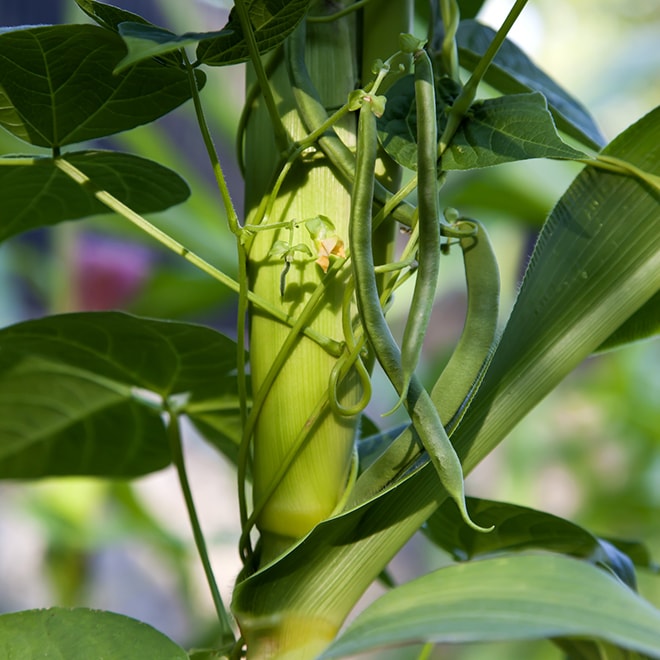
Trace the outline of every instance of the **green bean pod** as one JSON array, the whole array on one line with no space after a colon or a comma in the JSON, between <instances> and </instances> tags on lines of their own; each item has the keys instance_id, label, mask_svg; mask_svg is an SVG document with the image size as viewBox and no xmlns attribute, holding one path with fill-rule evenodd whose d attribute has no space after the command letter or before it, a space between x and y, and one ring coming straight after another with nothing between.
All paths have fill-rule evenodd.
<instances>
[{"instance_id":1,"label":"green bean pod","mask_svg":"<svg viewBox=\"0 0 660 660\"><path fill-rule=\"evenodd\" d=\"M459 240L463 255L468 295L467 310L464 327L461 337L448 363L431 391L431 397L448 421L447 426L449 434L457 426L476 392L491 358L496 343L499 308L499 297L500 281L497 260L485 228L477 220L459 220L457 227L467 224L477 227L476 233L464 233Z\"/></svg>"},{"instance_id":2,"label":"green bean pod","mask_svg":"<svg viewBox=\"0 0 660 660\"><path fill-rule=\"evenodd\" d=\"M411 305L403 336L402 351L403 386L401 396L405 398L411 378L418 363L432 310L436 289L439 270L441 241L439 222L437 156L437 131L434 82L431 61L425 50L421 49L415 53L415 89L417 129L418 224L419 230L418 257L418 267Z\"/></svg>"},{"instance_id":3,"label":"green bean pod","mask_svg":"<svg viewBox=\"0 0 660 660\"><path fill-rule=\"evenodd\" d=\"M377 134L376 119L371 107L371 99L365 95L358 123L356 174L351 202L351 211L349 229L351 257L358 307L366 335L380 364L400 396L403 385L403 374L401 366L401 353L385 319L378 292L372 246L372 201L374 186L374 173L377 151ZM456 503L466 524L478 531L490 531L479 526L471 520L465 504L464 482L461 463L445 431L437 411L430 397L413 373L404 403L412 421L413 425L437 472L441 483Z\"/></svg>"}]
</instances>

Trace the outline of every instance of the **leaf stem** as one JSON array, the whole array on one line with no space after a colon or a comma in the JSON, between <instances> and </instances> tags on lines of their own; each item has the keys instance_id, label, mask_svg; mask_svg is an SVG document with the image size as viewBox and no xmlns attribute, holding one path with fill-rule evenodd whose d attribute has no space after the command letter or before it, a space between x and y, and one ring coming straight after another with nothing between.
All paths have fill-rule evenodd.
<instances>
[{"instance_id":1,"label":"leaf stem","mask_svg":"<svg viewBox=\"0 0 660 660\"><path fill-rule=\"evenodd\" d=\"M175 413L170 410L166 403L165 408L168 412L169 418L167 425L167 431L173 462L176 466L178 477L192 529L194 540L201 560L220 625L221 644L227 644L233 643L235 639L228 614L221 597L209 558L205 540L198 518L186 470L178 418Z\"/></svg>"},{"instance_id":2,"label":"leaf stem","mask_svg":"<svg viewBox=\"0 0 660 660\"><path fill-rule=\"evenodd\" d=\"M216 180L220 191L227 216L228 225L234 235L239 236L241 231L237 214L233 205L226 181L218 155L213 142L204 113L194 73L194 70L184 49L180 49L186 68L193 102L196 116L199 127Z\"/></svg>"}]
</instances>

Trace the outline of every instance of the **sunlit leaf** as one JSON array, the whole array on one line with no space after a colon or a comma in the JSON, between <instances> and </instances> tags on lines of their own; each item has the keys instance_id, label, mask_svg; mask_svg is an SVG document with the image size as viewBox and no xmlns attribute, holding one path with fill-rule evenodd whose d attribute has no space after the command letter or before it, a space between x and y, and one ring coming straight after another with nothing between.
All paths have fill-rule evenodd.
<instances>
[{"instance_id":1,"label":"sunlit leaf","mask_svg":"<svg viewBox=\"0 0 660 660\"><path fill-rule=\"evenodd\" d=\"M481 168L508 162L533 158L562 158L567 159L583 157L582 153L563 143L558 136L544 97L538 93L505 96L475 103L457 131L448 148L442 156L441 167L445 170ZM379 137L388 154L402 166L416 171L417 125L413 76L406 76L395 83L387 92L388 99L384 114L379 120ZM439 133L445 128L448 109L460 91L451 80L445 79L439 83L436 98L436 110Z\"/></svg>"},{"instance_id":2,"label":"sunlit leaf","mask_svg":"<svg viewBox=\"0 0 660 660\"><path fill-rule=\"evenodd\" d=\"M658 190L634 177L587 168L577 178L553 210L540 235L515 304L489 368L461 429L474 452L479 452L480 438L468 440L474 433L481 437L504 434L585 357L585 351L592 352L640 308L656 295L660 287L660 197ZM655 109L612 142L604 151L652 174L660 174L660 109Z\"/></svg>"},{"instance_id":3,"label":"sunlit leaf","mask_svg":"<svg viewBox=\"0 0 660 660\"><path fill-rule=\"evenodd\" d=\"M485 81L504 94L514 94L532 91L541 92L545 97L559 129L591 148L598 149L605 145L605 140L590 114L575 98L563 89L533 63L524 52L509 40L506 40L485 75ZM493 29L472 20L465 20L460 23L457 35L460 63L469 70L473 70L487 49L495 33Z\"/></svg>"},{"instance_id":4,"label":"sunlit leaf","mask_svg":"<svg viewBox=\"0 0 660 660\"><path fill-rule=\"evenodd\" d=\"M492 166L501 163L532 158L570 159L583 157L582 153L563 143L558 137L544 97L540 93L510 95L484 101L474 105L467 118L463 121L442 158L442 168L446 170Z\"/></svg>"},{"instance_id":5,"label":"sunlit leaf","mask_svg":"<svg viewBox=\"0 0 660 660\"><path fill-rule=\"evenodd\" d=\"M300 22L307 12L312 0L247 0L246 4L252 24L255 38L259 52L263 54L281 44ZM249 53L237 13L234 8L230 14L228 23L223 28L224 35L202 41L198 44L197 57L202 63L212 66L223 66L248 60Z\"/></svg>"},{"instance_id":6,"label":"sunlit leaf","mask_svg":"<svg viewBox=\"0 0 660 660\"><path fill-rule=\"evenodd\" d=\"M44 157L0 158L0 188L2 192L2 204L0 208L0 240L31 229L108 212L108 208L94 197L93 191L76 183L56 167L52 158ZM147 159L123 153L104 151L67 152L64 158L89 177L96 187L107 191L135 211L142 214L161 211L186 200L190 192L186 183L173 171Z\"/></svg>"},{"instance_id":7,"label":"sunlit leaf","mask_svg":"<svg viewBox=\"0 0 660 660\"><path fill-rule=\"evenodd\" d=\"M320 658L335 658L389 645L428 641L449 643L536 639L556 637L581 637L601 639L621 647L645 653L654 658L660 658L660 612L613 577L587 563L559 555L521 555L478 561L447 567L391 590L365 609Z\"/></svg>"},{"instance_id":8,"label":"sunlit leaf","mask_svg":"<svg viewBox=\"0 0 660 660\"><path fill-rule=\"evenodd\" d=\"M235 368L235 343L209 328L187 324L149 320L113 312L63 314L25 322L0 330L0 478L31 478L48 475L81 474L111 476L135 476L163 468L170 462L170 452L163 419L164 401L169 398L171 405L183 410L189 401L229 400L234 394L231 381L222 378Z\"/></svg>"},{"instance_id":9,"label":"sunlit leaf","mask_svg":"<svg viewBox=\"0 0 660 660\"><path fill-rule=\"evenodd\" d=\"M116 613L79 608L73 609L51 608L38 610L30 610L0 615L0 645L6 658L29 660L50 657L66 658L66 660L89 660L93 658L105 658L109 660L144 660L149 657L161 660L187 660L188 656L182 648L149 625Z\"/></svg>"},{"instance_id":10,"label":"sunlit leaf","mask_svg":"<svg viewBox=\"0 0 660 660\"><path fill-rule=\"evenodd\" d=\"M151 60L143 62L116 76L112 71L125 54L125 45L117 33L92 25L59 25L37 27L0 34L0 125L21 139L37 146L53 148L106 136L154 121L190 98L190 85L185 71ZM205 79L203 72L197 72L197 84L201 87Z\"/></svg>"}]
</instances>

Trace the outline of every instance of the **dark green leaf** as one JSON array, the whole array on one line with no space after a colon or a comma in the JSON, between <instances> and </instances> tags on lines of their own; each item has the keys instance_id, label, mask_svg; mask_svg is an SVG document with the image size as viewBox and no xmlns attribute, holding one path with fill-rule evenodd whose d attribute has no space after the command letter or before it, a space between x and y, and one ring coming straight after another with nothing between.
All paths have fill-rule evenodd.
<instances>
[{"instance_id":1,"label":"dark green leaf","mask_svg":"<svg viewBox=\"0 0 660 660\"><path fill-rule=\"evenodd\" d=\"M632 342L656 336L660 334L660 289L655 295L623 324L598 347L597 351L603 351L613 349Z\"/></svg>"},{"instance_id":2,"label":"dark green leaf","mask_svg":"<svg viewBox=\"0 0 660 660\"><path fill-rule=\"evenodd\" d=\"M34 145L53 148L106 136L150 122L166 114L191 97L190 85L185 71L153 60L143 62L120 75L114 75L113 70L125 53L125 45L118 35L106 29L91 25L62 25L38 27L0 34L0 124L19 138ZM198 87L205 79L203 72L198 72Z\"/></svg>"},{"instance_id":3,"label":"dark green leaf","mask_svg":"<svg viewBox=\"0 0 660 660\"><path fill-rule=\"evenodd\" d=\"M488 534L468 533L473 531L464 525L456 524L461 520L456 518L457 513L448 500L429 518L424 531L432 541L453 555L457 561L469 560L492 553L535 548L583 557L589 557L597 550L598 544L594 536L579 526L551 514L512 504L469 497L469 508L472 513L478 516L483 525L495 525L494 531Z\"/></svg>"},{"instance_id":4,"label":"dark green leaf","mask_svg":"<svg viewBox=\"0 0 660 660\"><path fill-rule=\"evenodd\" d=\"M91 18L103 27L114 32L118 32L120 23L130 23L157 28L141 16L120 8L100 2L96 0L75 0L79 7ZM170 52L166 51L160 54L159 59L171 65L179 67L183 66L183 60L177 49L171 49L175 52Z\"/></svg>"},{"instance_id":5,"label":"dark green leaf","mask_svg":"<svg viewBox=\"0 0 660 660\"><path fill-rule=\"evenodd\" d=\"M96 199L92 191L76 183L54 165L53 158L25 157L20 160L10 158L0 159L0 188L4 192L0 210L0 240L37 227L52 225L60 222L109 212L109 208ZM144 158L122 153L99 151L69 152L63 157L90 178L96 187L109 192L135 211L142 214L161 211L186 200L190 192L188 186L175 172ZM26 164L12 164L14 160Z\"/></svg>"},{"instance_id":6,"label":"dark green leaf","mask_svg":"<svg viewBox=\"0 0 660 660\"><path fill-rule=\"evenodd\" d=\"M0 646L6 659L14 658L22 660L39 660L52 657L70 660L90 660L94 658L110 660L144 660L148 658L163 660L188 660L188 655L177 644L147 624L116 613L79 608L75 609L51 608L39 610L31 610L0 615Z\"/></svg>"},{"instance_id":7,"label":"dark green leaf","mask_svg":"<svg viewBox=\"0 0 660 660\"><path fill-rule=\"evenodd\" d=\"M426 534L434 543L448 552L458 561L468 560L495 553L540 549L574 556L607 566L633 589L637 586L631 559L606 541L599 539L583 528L571 522L548 513L512 504L468 497L468 504L471 514L477 517L483 525L494 526L494 531L488 534L478 533L462 524L459 512L451 501L444 502L430 518L424 528Z\"/></svg>"},{"instance_id":8,"label":"dark green leaf","mask_svg":"<svg viewBox=\"0 0 660 660\"><path fill-rule=\"evenodd\" d=\"M123 9L95 0L75 0L80 9L101 26L109 30L117 32L119 24L123 22L131 22L140 23L146 25L152 25L145 19L139 15Z\"/></svg>"},{"instance_id":9,"label":"dark green leaf","mask_svg":"<svg viewBox=\"0 0 660 660\"><path fill-rule=\"evenodd\" d=\"M128 49L128 53L116 67L116 73L121 71L140 61L156 56L160 57L177 51L186 46L195 44L206 39L221 39L228 38L233 34L231 30L225 29L217 31L201 33L193 32L177 35L167 30L150 25L133 22L126 22L119 25L118 30Z\"/></svg>"},{"instance_id":10,"label":"dark green leaf","mask_svg":"<svg viewBox=\"0 0 660 660\"><path fill-rule=\"evenodd\" d=\"M113 312L60 315L26 322L0 330L0 476L4 478L31 478L48 475L81 474L130 477L160 469L170 462L170 453L162 416L165 398L179 410L185 410L188 401L229 401L233 381L225 380L235 366L235 343L208 328L188 324L148 320Z\"/></svg>"},{"instance_id":11,"label":"dark green leaf","mask_svg":"<svg viewBox=\"0 0 660 660\"><path fill-rule=\"evenodd\" d=\"M413 75L408 75L396 81L386 93L387 101L384 113L378 119L378 130L380 142L390 156L401 165L412 170L416 170L417 164L417 130L416 107ZM460 92L460 86L449 78L442 78L436 84L436 113L438 124L438 131L440 135L446 124L446 111L453 103Z\"/></svg>"},{"instance_id":12,"label":"dark green leaf","mask_svg":"<svg viewBox=\"0 0 660 660\"><path fill-rule=\"evenodd\" d=\"M620 647L645 653L654 658L660 658L660 612L613 577L589 564L559 555L520 555L472 562L447 567L391 590L361 612L335 642L320 657L335 658L389 645L427 641L448 643L574 637L601 639Z\"/></svg>"},{"instance_id":13,"label":"dark green leaf","mask_svg":"<svg viewBox=\"0 0 660 660\"><path fill-rule=\"evenodd\" d=\"M300 22L307 12L312 0L247 0L247 6L259 52L263 54L281 44ZM212 66L223 66L248 60L249 55L242 29L235 9L232 9L228 22L223 29L224 35L202 41L198 44L197 57L202 63Z\"/></svg>"},{"instance_id":14,"label":"dark green leaf","mask_svg":"<svg viewBox=\"0 0 660 660\"><path fill-rule=\"evenodd\" d=\"M585 157L582 153L564 144L558 136L544 97L538 93L505 96L475 103L459 128L442 158L442 169L447 170L482 168L508 162L533 158L554 158L567 159ZM379 137L388 154L402 166L416 170L417 132L413 76L406 76L395 83L387 93L388 99L384 114L379 120ZM439 135L444 128L448 109L459 93L457 85L445 77L438 85L436 97L436 107Z\"/></svg>"},{"instance_id":15,"label":"dark green leaf","mask_svg":"<svg viewBox=\"0 0 660 660\"><path fill-rule=\"evenodd\" d=\"M559 129L589 147L598 150L605 144L605 140L588 111L581 104L543 72L513 43L507 39L484 76L485 81L504 94L514 94L532 91L539 91L545 96ZM457 35L460 64L469 70L473 70L490 44L495 33L492 29L473 20L465 20L460 23Z\"/></svg>"}]
</instances>

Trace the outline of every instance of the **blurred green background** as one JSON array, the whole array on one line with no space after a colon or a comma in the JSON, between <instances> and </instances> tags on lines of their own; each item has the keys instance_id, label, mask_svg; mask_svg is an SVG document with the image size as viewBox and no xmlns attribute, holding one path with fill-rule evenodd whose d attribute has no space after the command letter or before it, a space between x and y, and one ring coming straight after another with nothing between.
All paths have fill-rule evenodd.
<instances>
[{"instance_id":1,"label":"blurred green background","mask_svg":"<svg viewBox=\"0 0 660 660\"><path fill-rule=\"evenodd\" d=\"M213 611L192 542L175 474L168 470L129 484L66 479L27 483L0 482L0 612L59 604L111 609L146 621L187 647L214 642ZM601 535L640 540L660 560L660 342L654 340L589 359L547 398L467 480L470 494L543 509L568 518ZM119 308L152 317L195 320L234 335L235 299L228 291L111 216L19 236L0 246L0 323L4 326L31 317L74 310ZM534 60L590 109L609 140L660 102L660 5L654 0L531 0L512 36ZM577 171L571 164L529 162L476 173L461 173L451 178L442 201L486 222L500 257L503 282L503 318L508 312L538 227ZM157 123L94 145L140 153L180 171L193 190L191 200L151 220L230 275L235 272L234 248L189 103ZM191 433L188 442L191 481L225 601L240 566L237 555L238 519L233 471L217 453ZM235 157L234 135L243 98L242 66L211 71L203 99L235 203L242 207L242 184ZM460 258L450 256L443 268L436 309L426 347L427 379L437 374L461 330L465 293L461 285ZM219 28L227 12L221 1L127 0L115 2L177 32ZM2 0L0 26L86 20L72 0ZM528 644L469 645L437 648L431 657L466 660L553 659L563 655L547 641ZM393 562L392 573L402 581L449 561L419 536ZM396 397L384 382L377 382L371 416L382 425L377 413L390 409ZM660 576L643 571L639 577L641 592L660 608ZM496 27L511 2L488 0L480 16ZM30 148L0 133L1 153L27 153ZM398 649L375 658L415 658L419 649ZM391 322L400 325L396 304Z\"/></svg>"}]
</instances>

